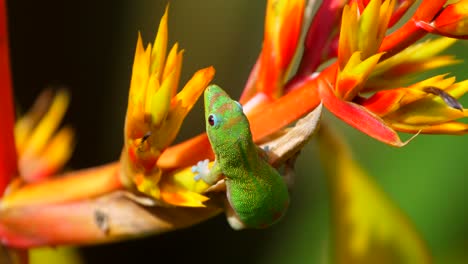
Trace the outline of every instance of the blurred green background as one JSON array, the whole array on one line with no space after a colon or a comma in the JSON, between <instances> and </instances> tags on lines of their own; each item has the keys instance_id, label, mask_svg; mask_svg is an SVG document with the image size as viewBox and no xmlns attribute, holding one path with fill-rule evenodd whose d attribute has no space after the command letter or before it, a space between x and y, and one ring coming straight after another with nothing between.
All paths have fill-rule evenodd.
<instances>
[{"instance_id":1,"label":"blurred green background","mask_svg":"<svg viewBox=\"0 0 468 264\"><path fill-rule=\"evenodd\" d=\"M43 88L66 86L72 91L72 103L65 121L76 128L78 144L68 167L76 169L98 165L118 159L122 145L123 123L137 32L140 31L146 44L153 40L167 1L60 1L56 0L38 1L17 0L8 2L13 74L17 104L20 110L28 108ZM139 263L144 261L159 262L166 260L173 262L188 261L215 263L320 263L327 260L329 247L329 214L326 181L317 159L316 143L312 141L302 153L298 161L296 183L288 215L281 223L267 230L250 230L238 232L231 230L222 216L185 230L110 244L79 248L86 263ZM426 240L439 263L468 263L468 184L468 138L456 136L419 136L403 149L395 149L371 139L339 122L336 122L353 147L356 158L393 200L413 221ZM181 85L199 68L213 65L217 72L214 82L225 88L235 99L239 96L252 66L261 48L265 1L171 1L169 17L169 42L171 46L176 40L185 51ZM202 102L198 103L186 120L177 141L185 139L203 131ZM428 76L451 71L460 80L468 78L466 63L432 72ZM447 52L468 61L468 44L459 42ZM468 106L467 97L461 102Z\"/></svg>"}]
</instances>

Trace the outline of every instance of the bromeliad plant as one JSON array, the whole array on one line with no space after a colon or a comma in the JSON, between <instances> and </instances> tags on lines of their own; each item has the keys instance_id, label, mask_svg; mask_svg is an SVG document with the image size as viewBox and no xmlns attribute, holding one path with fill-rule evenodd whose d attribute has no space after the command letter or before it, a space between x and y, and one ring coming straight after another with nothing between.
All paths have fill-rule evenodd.
<instances>
[{"instance_id":1,"label":"bromeliad plant","mask_svg":"<svg viewBox=\"0 0 468 264\"><path fill-rule=\"evenodd\" d=\"M203 158L214 159L206 135L202 134L176 145L172 145L185 117L214 76L214 70L211 66L196 72L181 91L177 93L183 54L176 43L167 54L167 9L160 22L156 40L145 48L140 36L137 41L125 123L125 139L120 161L95 168L73 171L59 178L53 175L70 156L69 147L73 133L67 127L55 132L68 101L66 92L58 92L49 105L47 95L41 96L31 112L19 119L14 128L6 41L1 42L1 86L2 110L0 161L0 189L3 194L0 211L0 235L4 246L26 248L46 245L85 244L113 240L150 232L161 233L193 225L222 212L223 191L196 180L189 168ZM401 147L410 142L401 140L397 132L463 135L468 132L468 125L458 120L468 115L458 100L468 89L468 81L456 82L454 77L441 75L414 82L416 76L428 70L457 63L455 57L439 54L453 43L468 36L466 24L468 1L423 0L406 22L398 23L416 1L401 0L323 0L310 23L306 16L318 2L301 0L285 1L268 1L262 50L250 74L240 101L250 122L254 141L272 146L271 164L277 165L292 157L302 147L316 127L322 105L340 119L373 138L394 147ZM328 125L323 124L319 137L325 167L329 173L332 202L335 260L340 263L363 262L378 262L379 258L394 256L409 263L430 263L430 253L409 220L379 189L353 160L345 144ZM313 118L307 117L287 132L283 129L315 109ZM3 9L0 35L6 40L5 10ZM303 51L299 51L300 34L305 31ZM372 215L365 212L366 205L376 209ZM291 69L296 57L299 63L297 71ZM345 208L340 202L343 198L350 201ZM435 38L418 42L428 34ZM308 129L300 130L304 123L308 123ZM370 251L377 245L379 254ZM66 193L55 190L67 189ZM356 227L350 231L346 226Z\"/></svg>"}]
</instances>

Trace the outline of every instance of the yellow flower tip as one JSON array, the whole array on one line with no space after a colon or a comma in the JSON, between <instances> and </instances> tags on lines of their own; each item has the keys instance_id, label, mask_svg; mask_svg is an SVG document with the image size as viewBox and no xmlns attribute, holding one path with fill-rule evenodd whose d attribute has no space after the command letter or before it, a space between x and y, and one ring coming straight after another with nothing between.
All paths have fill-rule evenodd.
<instances>
[{"instance_id":1,"label":"yellow flower tip","mask_svg":"<svg viewBox=\"0 0 468 264\"><path fill-rule=\"evenodd\" d=\"M146 114L151 117L151 127L159 127L160 125L165 119L169 111L170 104L172 95L172 91L174 86L175 80L176 75L173 71L172 74L167 77L169 78L164 79L162 84L156 92L146 99L150 100L147 105L149 112Z\"/></svg>"},{"instance_id":2,"label":"yellow flower tip","mask_svg":"<svg viewBox=\"0 0 468 264\"><path fill-rule=\"evenodd\" d=\"M428 125L411 125L403 123L395 123L391 125L398 131L409 133L414 133L419 132L425 134L435 134L458 135L464 135L468 134L468 124L463 123L454 121L452 122L448 122L440 124Z\"/></svg>"},{"instance_id":3,"label":"yellow flower tip","mask_svg":"<svg viewBox=\"0 0 468 264\"><path fill-rule=\"evenodd\" d=\"M174 72L175 74L174 78L174 82L172 92L172 98L177 92L178 82L180 78L184 50L178 50L178 43L175 43L170 51L168 55L166 64L164 68L163 76L163 80L164 79L168 78L169 75Z\"/></svg>"},{"instance_id":4,"label":"yellow flower tip","mask_svg":"<svg viewBox=\"0 0 468 264\"><path fill-rule=\"evenodd\" d=\"M178 43L175 43L169 52L168 56L167 54L167 59L163 72L162 78L164 79L175 69L177 60L178 48Z\"/></svg>"},{"instance_id":5,"label":"yellow flower tip","mask_svg":"<svg viewBox=\"0 0 468 264\"><path fill-rule=\"evenodd\" d=\"M429 70L459 63L453 56L447 55L437 55L446 49L457 40L443 37L432 40L428 40L421 43L414 44L402 51L382 61L380 61L372 72L364 90L367 92L392 89L398 87L408 86L414 78L416 74L425 72ZM429 85L434 85L432 80L428 79L425 84L421 83L416 84L422 87Z\"/></svg>"},{"instance_id":6,"label":"yellow flower tip","mask_svg":"<svg viewBox=\"0 0 468 264\"><path fill-rule=\"evenodd\" d=\"M70 127L66 126L58 131L49 142L42 152L39 155L31 157L22 157L19 161L19 168L20 174L24 181L29 183L36 182L43 180L59 171L70 158L74 148L74 130Z\"/></svg>"},{"instance_id":7,"label":"yellow flower tip","mask_svg":"<svg viewBox=\"0 0 468 264\"><path fill-rule=\"evenodd\" d=\"M184 207L206 207L203 202L207 201L209 198L206 197L197 193L180 190L181 191L174 191L162 192L161 195L161 199L165 202L172 205Z\"/></svg>"},{"instance_id":8,"label":"yellow flower tip","mask_svg":"<svg viewBox=\"0 0 468 264\"><path fill-rule=\"evenodd\" d=\"M358 10L357 3L353 2L351 6L347 5L344 6L342 16L342 21L340 32L339 44L338 51L338 57L340 68L344 68L352 54L357 50L357 39L356 39L358 27Z\"/></svg>"},{"instance_id":9,"label":"yellow flower tip","mask_svg":"<svg viewBox=\"0 0 468 264\"><path fill-rule=\"evenodd\" d=\"M28 146L26 152L29 154L35 154L40 151L48 141L50 137L60 123L65 113L69 103L70 97L68 92L65 89L57 91L57 92L48 110L37 125L27 143Z\"/></svg>"},{"instance_id":10,"label":"yellow flower tip","mask_svg":"<svg viewBox=\"0 0 468 264\"><path fill-rule=\"evenodd\" d=\"M58 133L54 136L43 153L44 160L47 165L47 167L52 168L56 171L62 167L65 163L71 156L73 150L74 142L74 129L68 126L63 127L65 128L60 129Z\"/></svg>"},{"instance_id":11,"label":"yellow flower tip","mask_svg":"<svg viewBox=\"0 0 468 264\"><path fill-rule=\"evenodd\" d=\"M196 72L183 88L176 96L172 98L171 105L168 115L164 123L159 127L158 138L152 138L151 144L154 148L162 150L169 146L175 138L180 128L182 123L186 116L203 92L212 79L215 71L213 67L207 67L209 68L202 69Z\"/></svg>"},{"instance_id":12,"label":"yellow flower tip","mask_svg":"<svg viewBox=\"0 0 468 264\"><path fill-rule=\"evenodd\" d=\"M19 117L15 124L14 133L16 146L18 155L22 155L25 148L25 144L34 128L50 107L54 94L51 89L45 89L38 97L35 101L33 105L27 113Z\"/></svg>"},{"instance_id":13,"label":"yellow flower tip","mask_svg":"<svg viewBox=\"0 0 468 264\"><path fill-rule=\"evenodd\" d=\"M175 81L176 79L175 89L173 89L172 96L174 97L176 95L177 91L178 84L180 77L182 67L183 59L183 55L185 52L185 50L181 49L177 54L175 66L175 69L174 69L176 76Z\"/></svg>"},{"instance_id":14,"label":"yellow flower tip","mask_svg":"<svg viewBox=\"0 0 468 264\"><path fill-rule=\"evenodd\" d=\"M182 91L177 94L175 98L181 103L181 107L191 109L191 108L204 90L214 77L215 71L214 67L212 66L197 71L187 83L182 90Z\"/></svg>"},{"instance_id":15,"label":"yellow flower tip","mask_svg":"<svg viewBox=\"0 0 468 264\"><path fill-rule=\"evenodd\" d=\"M367 80L372 72L375 68L379 60L384 53L378 53L365 59L366 60L361 60L362 52L357 51L352 54L347 63L344 67L342 71L340 71L337 77L337 84L335 88L337 95L341 98L345 100L352 100L360 91L364 86Z\"/></svg>"},{"instance_id":16,"label":"yellow flower tip","mask_svg":"<svg viewBox=\"0 0 468 264\"><path fill-rule=\"evenodd\" d=\"M161 78L163 68L165 63L167 46L168 38L168 22L167 24L168 16L168 10L169 6L167 6L164 14L160 21L158 32L155 38L154 47L152 51L151 58L150 72L154 73L157 72L158 79Z\"/></svg>"},{"instance_id":17,"label":"yellow flower tip","mask_svg":"<svg viewBox=\"0 0 468 264\"><path fill-rule=\"evenodd\" d=\"M457 37L466 37L468 34L468 22L467 24L468 16L467 17L468 9L468 1L464 0L449 4L445 7L433 22L431 25L433 27L439 32L445 35Z\"/></svg>"},{"instance_id":18,"label":"yellow flower tip","mask_svg":"<svg viewBox=\"0 0 468 264\"><path fill-rule=\"evenodd\" d=\"M63 89L56 92L54 98L49 90L41 94L35 104L29 112L18 120L15 130L15 135L18 135L17 144L19 157L19 170L22 177L28 182L33 182L41 180L52 174L62 167L69 158L73 149L73 140L74 134L72 129L68 127L63 128L56 132L67 109L70 99L69 92Z\"/></svg>"},{"instance_id":19,"label":"yellow flower tip","mask_svg":"<svg viewBox=\"0 0 468 264\"><path fill-rule=\"evenodd\" d=\"M340 32L340 36L338 52L338 56L340 68L343 69L351 56L358 51L362 52L361 59L364 60L373 55L378 51L385 35L396 1L394 0L382 2L381 0L371 0L362 13L360 14L357 4L354 0L350 7L350 5L346 5L343 10L342 21Z\"/></svg>"}]
</instances>

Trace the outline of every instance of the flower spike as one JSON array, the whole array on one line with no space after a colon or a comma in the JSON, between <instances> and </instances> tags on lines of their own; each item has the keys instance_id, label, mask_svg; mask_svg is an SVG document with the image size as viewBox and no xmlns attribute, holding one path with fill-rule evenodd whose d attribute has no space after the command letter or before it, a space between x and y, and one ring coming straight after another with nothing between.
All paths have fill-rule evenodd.
<instances>
[{"instance_id":1,"label":"flower spike","mask_svg":"<svg viewBox=\"0 0 468 264\"><path fill-rule=\"evenodd\" d=\"M15 126L15 135L19 162L19 169L21 177L24 181L29 183L43 180L60 170L72 155L74 132L70 127L66 127L58 129L60 123L65 113L69 103L69 93L65 90L59 90L53 98L51 93L48 89L39 96L39 97L32 109L18 120Z\"/></svg>"},{"instance_id":2,"label":"flower spike","mask_svg":"<svg viewBox=\"0 0 468 264\"><path fill-rule=\"evenodd\" d=\"M125 146L121 159L123 163L123 182L133 182L139 190L159 199L160 194L158 185L162 172L157 165L157 161L162 153L172 142L175 138L185 117L213 77L214 69L209 67L198 71L178 94L177 90L182 64L183 52L176 43L166 56L168 33L167 25L168 9L167 7L161 20L153 47L150 43L145 50L143 46L141 36L138 37L131 82L125 128Z\"/></svg>"},{"instance_id":3,"label":"flower spike","mask_svg":"<svg viewBox=\"0 0 468 264\"><path fill-rule=\"evenodd\" d=\"M449 37L452 37L462 39L468 39L468 16L467 12L468 8L468 1L464 0L461 0L457 2L449 5L445 7L437 17L431 22L420 21L416 24L429 32Z\"/></svg>"}]
</instances>

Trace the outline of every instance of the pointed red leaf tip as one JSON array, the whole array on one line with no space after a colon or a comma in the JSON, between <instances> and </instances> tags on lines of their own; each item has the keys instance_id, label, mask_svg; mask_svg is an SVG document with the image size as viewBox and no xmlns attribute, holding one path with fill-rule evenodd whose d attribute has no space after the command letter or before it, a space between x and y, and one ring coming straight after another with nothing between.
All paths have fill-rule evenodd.
<instances>
[{"instance_id":1,"label":"pointed red leaf tip","mask_svg":"<svg viewBox=\"0 0 468 264\"><path fill-rule=\"evenodd\" d=\"M400 101L405 94L400 88L395 90L387 90L376 93L369 98L358 103L371 112L379 116L383 116L390 112L394 110L396 104Z\"/></svg>"},{"instance_id":2,"label":"pointed red leaf tip","mask_svg":"<svg viewBox=\"0 0 468 264\"><path fill-rule=\"evenodd\" d=\"M298 75L303 76L311 74L317 69L317 67L331 56L336 54L332 51L335 47L333 44L339 31L337 30L340 25L342 10L347 1L339 0L324 0L317 11L309 27L304 43L304 51L297 74Z\"/></svg>"},{"instance_id":3,"label":"pointed red leaf tip","mask_svg":"<svg viewBox=\"0 0 468 264\"><path fill-rule=\"evenodd\" d=\"M407 144L412 138L406 142L402 142L397 134L393 129L386 125L383 120L363 107L359 105L341 100L333 93L331 84L327 83L323 81L319 81L318 88L319 95L327 109L339 118L353 127L366 134L380 141L392 146L401 147Z\"/></svg>"},{"instance_id":4,"label":"pointed red leaf tip","mask_svg":"<svg viewBox=\"0 0 468 264\"><path fill-rule=\"evenodd\" d=\"M448 0L423 0L422 2L417 9L415 14L413 17L417 20L425 21L428 22L432 21L435 15L440 11L447 1Z\"/></svg>"},{"instance_id":5,"label":"pointed red leaf tip","mask_svg":"<svg viewBox=\"0 0 468 264\"><path fill-rule=\"evenodd\" d=\"M5 0L0 0L0 111L1 115L0 126L0 196L2 196L5 189L10 180L17 172L17 163L16 150L14 140L14 115L12 93L12 85L9 61L8 35L7 30L7 22L6 5Z\"/></svg>"},{"instance_id":6,"label":"pointed red leaf tip","mask_svg":"<svg viewBox=\"0 0 468 264\"><path fill-rule=\"evenodd\" d=\"M259 60L259 66L256 84L256 88L258 92L264 92L265 94L274 98L278 98L282 93L282 88L287 71L295 53L300 36L305 3L305 0L269 0L267 4L265 23L264 38L262 51Z\"/></svg>"},{"instance_id":7,"label":"pointed red leaf tip","mask_svg":"<svg viewBox=\"0 0 468 264\"><path fill-rule=\"evenodd\" d=\"M445 7L442 11L432 23L427 23L423 22L418 24L430 32L436 33L444 36L456 38L468 38L468 0L462 0L460 1L449 5Z\"/></svg>"},{"instance_id":8,"label":"pointed red leaf tip","mask_svg":"<svg viewBox=\"0 0 468 264\"><path fill-rule=\"evenodd\" d=\"M401 19L403 15L405 15L408 10L416 1L414 0L399 0L396 8L393 13L389 23L389 28L396 24Z\"/></svg>"},{"instance_id":9,"label":"pointed red leaf tip","mask_svg":"<svg viewBox=\"0 0 468 264\"><path fill-rule=\"evenodd\" d=\"M383 57L384 59L390 57L411 45L425 36L428 31L422 28L421 23L430 23L442 8L446 2L446 0L423 0L416 10L415 14L401 27L385 37L379 50L381 52L386 52Z\"/></svg>"}]
</instances>

